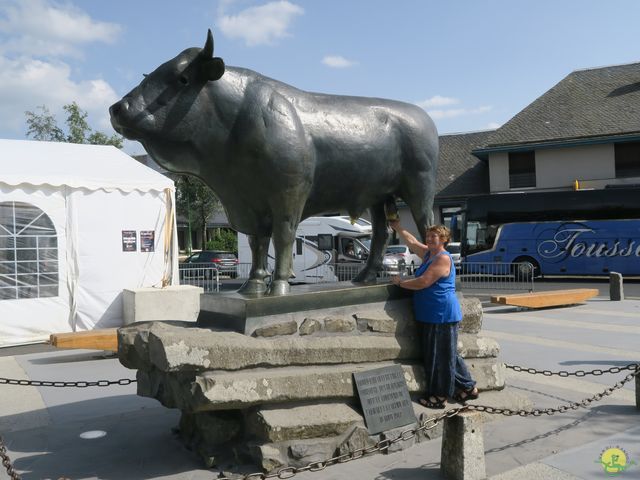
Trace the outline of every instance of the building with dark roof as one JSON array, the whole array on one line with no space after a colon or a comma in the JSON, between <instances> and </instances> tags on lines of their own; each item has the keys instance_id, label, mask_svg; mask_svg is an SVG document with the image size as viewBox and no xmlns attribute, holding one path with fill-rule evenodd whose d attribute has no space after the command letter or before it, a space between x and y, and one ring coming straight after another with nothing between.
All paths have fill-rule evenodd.
<instances>
[{"instance_id":1,"label":"building with dark roof","mask_svg":"<svg viewBox=\"0 0 640 480\"><path fill-rule=\"evenodd\" d=\"M489 136L485 145L472 151L478 158L488 162L490 175L490 192L500 192L522 189L555 190L572 189L577 185L581 188L603 188L608 185L633 184L640 183L640 63L574 71Z\"/></svg>"}]
</instances>

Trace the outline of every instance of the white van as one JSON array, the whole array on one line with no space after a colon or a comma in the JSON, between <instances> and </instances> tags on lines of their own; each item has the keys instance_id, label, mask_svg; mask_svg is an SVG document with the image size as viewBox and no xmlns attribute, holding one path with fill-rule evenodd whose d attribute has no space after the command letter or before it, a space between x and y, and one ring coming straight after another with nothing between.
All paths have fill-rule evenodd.
<instances>
[{"instance_id":1,"label":"white van","mask_svg":"<svg viewBox=\"0 0 640 480\"><path fill-rule=\"evenodd\" d=\"M359 272L369 255L369 250L368 246L371 238L372 228L370 221L359 218L352 222L349 216L329 216L325 217L309 217L300 223L296 233L295 243L293 247L293 267L295 278L291 281L303 283L309 283L332 282L342 280L349 280ZM251 264L251 253L247 236L238 232L238 258L240 264ZM268 257L268 270L272 271L274 267L274 254L273 243L270 241Z\"/></svg>"}]
</instances>

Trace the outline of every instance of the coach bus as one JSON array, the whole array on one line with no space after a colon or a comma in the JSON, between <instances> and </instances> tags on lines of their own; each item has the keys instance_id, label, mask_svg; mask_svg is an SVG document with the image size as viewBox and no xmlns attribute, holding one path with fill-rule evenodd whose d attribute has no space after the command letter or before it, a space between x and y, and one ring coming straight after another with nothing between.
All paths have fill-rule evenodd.
<instances>
[{"instance_id":1,"label":"coach bus","mask_svg":"<svg viewBox=\"0 0 640 480\"><path fill-rule=\"evenodd\" d=\"M547 275L608 275L610 271L629 276L640 275L640 187L617 187L597 190L585 190L550 192L525 192L484 195L470 199L463 213L462 242L463 269L488 263L512 264L514 269L521 268L520 274Z\"/></svg>"}]
</instances>

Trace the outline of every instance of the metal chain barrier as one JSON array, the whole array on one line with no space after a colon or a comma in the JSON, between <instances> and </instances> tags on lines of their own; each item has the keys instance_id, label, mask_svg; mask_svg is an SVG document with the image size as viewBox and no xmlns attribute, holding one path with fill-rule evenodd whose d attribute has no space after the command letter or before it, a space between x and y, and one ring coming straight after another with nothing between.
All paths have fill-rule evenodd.
<instances>
[{"instance_id":1,"label":"metal chain barrier","mask_svg":"<svg viewBox=\"0 0 640 480\"><path fill-rule=\"evenodd\" d=\"M633 364L633 372L628 374L625 378L617 383L601 392L596 394L592 397L576 402L572 402L568 404L553 408L526 410L515 410L474 404L468 406L470 410L479 411L494 414L501 414L507 416L520 416L524 417L531 416L552 415L556 413L563 413L569 410L575 410L581 407L586 407L595 401L598 401L605 397L610 395L615 391L621 388L640 373L640 364ZM630 369L625 367L624 369Z\"/></svg>"},{"instance_id":2,"label":"metal chain barrier","mask_svg":"<svg viewBox=\"0 0 640 480\"><path fill-rule=\"evenodd\" d=\"M584 377L588 375L600 376L609 373L613 374L628 370L636 371L640 368L640 364L634 363L636 364L629 364L623 367L612 367L606 370L596 369L587 372L583 370L578 370L574 372L562 371L554 372L547 370L539 370L532 368L528 368L509 364L505 364L506 369L511 369L517 372L523 372L531 374L541 374L545 376L549 376L570 377L568 376Z\"/></svg>"},{"instance_id":3,"label":"metal chain barrier","mask_svg":"<svg viewBox=\"0 0 640 480\"><path fill-rule=\"evenodd\" d=\"M138 382L136 379L102 380L96 381L78 381L74 382L68 381L45 381L35 380L13 379L4 378L0 377L0 384L43 387L73 387L77 388L98 387L107 387L113 385L127 385Z\"/></svg>"},{"instance_id":4,"label":"metal chain barrier","mask_svg":"<svg viewBox=\"0 0 640 480\"><path fill-rule=\"evenodd\" d=\"M303 467L284 467L272 473L257 472L241 476L228 477L220 473L216 480L287 479L306 471L317 472L336 464L345 463L362 458L371 454L387 450L391 445L414 438L417 434L434 428L444 419L453 417L464 411L475 411L501 415L526 417L531 416L552 415L588 406L621 388L640 373L640 364L630 364L624 367L613 367L607 370L598 369L588 372L581 370L575 372L539 370L506 364L507 368L532 374L554 375L565 377L573 375L579 377L590 375L602 375L606 373L620 373L621 371L632 370L624 379L592 397L553 408L526 410L514 410L506 408L498 408L484 405L470 404L449 410L441 415L427 419L420 423L418 427L405 430L393 439L384 439L369 447L362 448L321 461L312 462ZM112 385L128 385L138 380L132 379L68 382L7 379L0 377L0 384L28 386L63 387L74 387L78 388L95 387L104 387ZM0 456L2 463L12 480L21 480L15 471L6 452L6 448L0 435Z\"/></svg>"},{"instance_id":5,"label":"metal chain barrier","mask_svg":"<svg viewBox=\"0 0 640 480\"><path fill-rule=\"evenodd\" d=\"M9 457L6 450L2 436L0 436L0 457L2 460L2 464L7 472L9 476L12 480L21 480L21 477L17 473L13 467Z\"/></svg>"}]
</instances>

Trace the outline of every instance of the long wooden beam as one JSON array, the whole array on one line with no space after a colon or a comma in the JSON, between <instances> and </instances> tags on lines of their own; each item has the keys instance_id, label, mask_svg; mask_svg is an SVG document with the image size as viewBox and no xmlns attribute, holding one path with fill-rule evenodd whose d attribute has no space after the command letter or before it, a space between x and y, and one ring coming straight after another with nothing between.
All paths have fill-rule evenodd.
<instances>
[{"instance_id":1,"label":"long wooden beam","mask_svg":"<svg viewBox=\"0 0 640 480\"><path fill-rule=\"evenodd\" d=\"M491 296L491 302L493 303L516 306L531 308L539 308L568 305L583 303L588 299L597 296L600 292L596 289L572 289L529 293L523 294L512 294Z\"/></svg>"},{"instance_id":2,"label":"long wooden beam","mask_svg":"<svg viewBox=\"0 0 640 480\"><path fill-rule=\"evenodd\" d=\"M101 329L88 331L65 333L51 334L49 343L57 348L78 349L89 349L113 351L117 351L118 347L117 340L117 328L110 329Z\"/></svg>"}]
</instances>

